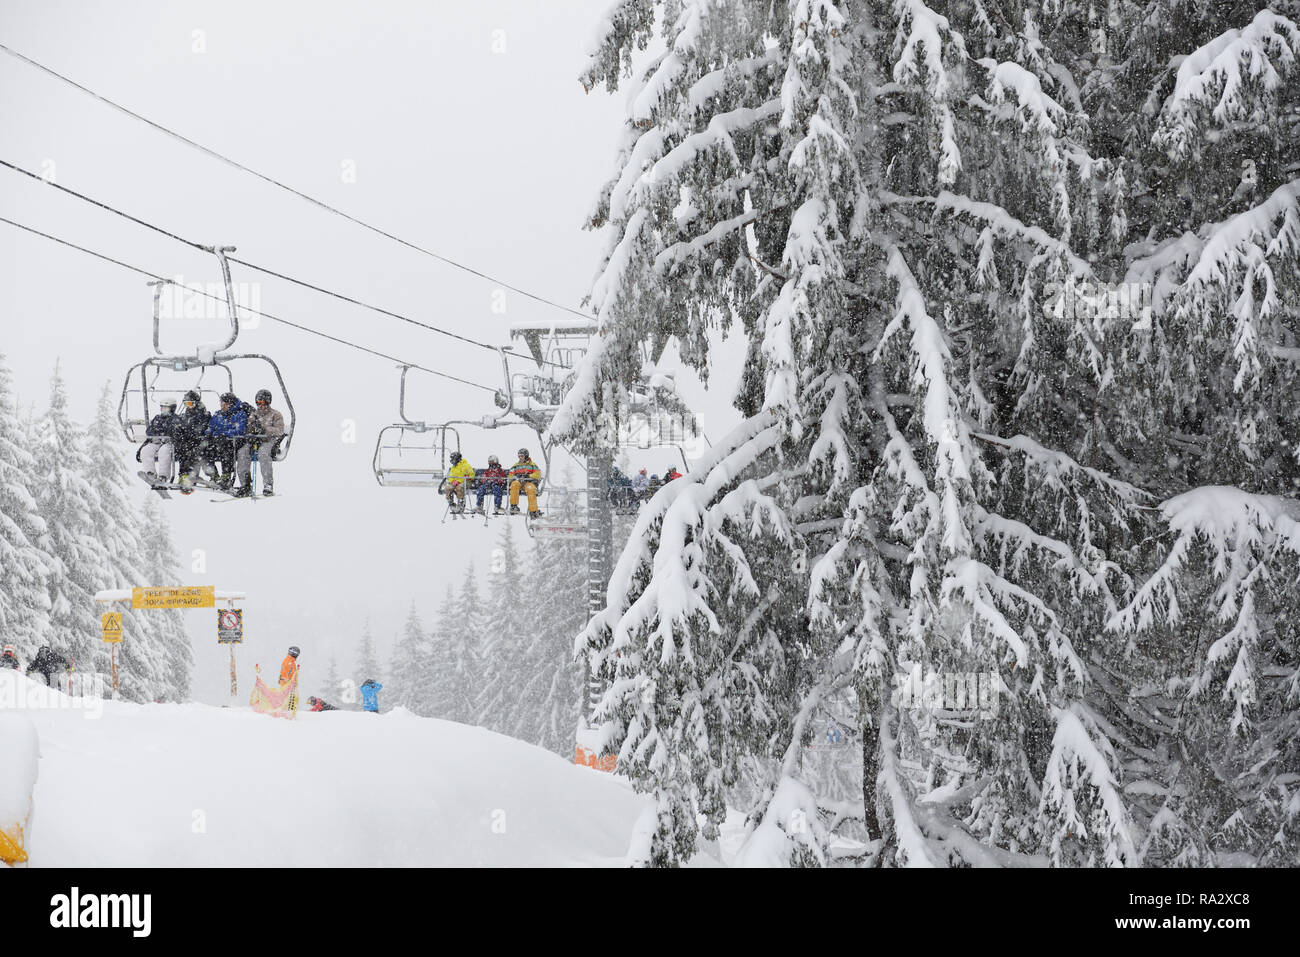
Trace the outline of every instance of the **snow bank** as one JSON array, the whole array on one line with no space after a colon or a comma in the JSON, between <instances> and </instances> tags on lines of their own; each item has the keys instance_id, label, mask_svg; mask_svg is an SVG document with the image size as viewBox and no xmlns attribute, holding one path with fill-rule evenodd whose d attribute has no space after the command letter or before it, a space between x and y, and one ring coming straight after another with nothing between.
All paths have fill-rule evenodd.
<instances>
[{"instance_id":1,"label":"snow bank","mask_svg":"<svg viewBox=\"0 0 1300 957\"><path fill-rule=\"evenodd\" d=\"M39 746L36 729L32 722L22 715L0 713L0 830L27 819L31 806L31 797L37 778Z\"/></svg>"},{"instance_id":2,"label":"snow bank","mask_svg":"<svg viewBox=\"0 0 1300 957\"><path fill-rule=\"evenodd\" d=\"M221 866L622 866L645 798L634 793L626 779L580 767L548 751L481 729L396 711L377 715L358 712L300 713L294 722L276 721L243 708L101 701L100 719L63 702L77 702L10 672L0 683L20 685L6 700L0 694L0 743L29 742L16 760L30 770L36 733L44 750L34 796L40 811L31 831L32 866L102 867ZM9 802L24 798L19 776L0 763L0 794ZM25 730L8 733L15 721Z\"/></svg>"}]
</instances>

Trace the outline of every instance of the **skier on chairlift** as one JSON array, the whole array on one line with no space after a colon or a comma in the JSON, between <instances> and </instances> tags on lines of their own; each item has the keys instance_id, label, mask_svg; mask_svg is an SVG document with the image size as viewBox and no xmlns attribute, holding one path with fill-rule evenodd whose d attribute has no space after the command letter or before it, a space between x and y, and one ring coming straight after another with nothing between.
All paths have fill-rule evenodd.
<instances>
[{"instance_id":1,"label":"skier on chairlift","mask_svg":"<svg viewBox=\"0 0 1300 957\"><path fill-rule=\"evenodd\" d=\"M649 485L649 479L647 473L647 469L643 468L631 480L632 489L636 499L641 502L648 497L647 492Z\"/></svg>"},{"instance_id":2,"label":"skier on chairlift","mask_svg":"<svg viewBox=\"0 0 1300 957\"><path fill-rule=\"evenodd\" d=\"M273 457L285 432L284 415L270 406L272 395L268 389L260 389L255 396L256 407L248 421L248 435L257 437L241 443L237 456L237 470L244 483L242 489L235 495L242 497L251 493L251 459L253 451L257 449L260 475L262 482L262 495L268 497L273 496Z\"/></svg>"},{"instance_id":3,"label":"skier on chairlift","mask_svg":"<svg viewBox=\"0 0 1300 957\"><path fill-rule=\"evenodd\" d=\"M493 454L488 457L488 466L479 477L477 488L475 513L480 514L485 514L483 502L486 494L490 491L494 500L494 515L506 514L501 504L506 488L507 472L502 466L497 455Z\"/></svg>"},{"instance_id":4,"label":"skier on chairlift","mask_svg":"<svg viewBox=\"0 0 1300 957\"><path fill-rule=\"evenodd\" d=\"M675 466L670 466L669 470L666 474L664 478L665 483L682 477L682 473L677 470Z\"/></svg>"},{"instance_id":5,"label":"skier on chairlift","mask_svg":"<svg viewBox=\"0 0 1300 957\"><path fill-rule=\"evenodd\" d=\"M232 491L234 484L237 447L246 444L250 408L232 393L227 392L220 397L221 409L210 418L205 434L210 444L208 458L210 464L222 466L217 483L223 491ZM248 495L251 491L249 473L243 473L243 487L233 492L236 496Z\"/></svg>"},{"instance_id":6,"label":"skier on chairlift","mask_svg":"<svg viewBox=\"0 0 1300 957\"><path fill-rule=\"evenodd\" d=\"M140 450L140 460L147 477L165 485L171 482L172 470L177 448L184 436L184 421L176 414L177 402L173 399L164 399L159 403L160 412L151 419L147 431L147 440Z\"/></svg>"},{"instance_id":7,"label":"skier on chairlift","mask_svg":"<svg viewBox=\"0 0 1300 957\"><path fill-rule=\"evenodd\" d=\"M176 442L175 454L179 470L179 484L192 487L197 476L197 461L200 456L200 447L211 416L202 402L200 394L196 391L192 390L185 394L182 401L183 409L180 415L181 425Z\"/></svg>"},{"instance_id":8,"label":"skier on chairlift","mask_svg":"<svg viewBox=\"0 0 1300 957\"><path fill-rule=\"evenodd\" d=\"M518 503L521 490L527 495L529 508L529 517L535 518L541 515L538 507L537 486L543 476L536 463L532 461L526 448L520 448L518 452L519 460L510 468L510 515L519 515Z\"/></svg>"},{"instance_id":9,"label":"skier on chairlift","mask_svg":"<svg viewBox=\"0 0 1300 957\"><path fill-rule=\"evenodd\" d=\"M458 451L451 453L450 458L452 466L448 474L445 492L452 514L462 514L465 509L466 492L476 476L475 468Z\"/></svg>"}]
</instances>

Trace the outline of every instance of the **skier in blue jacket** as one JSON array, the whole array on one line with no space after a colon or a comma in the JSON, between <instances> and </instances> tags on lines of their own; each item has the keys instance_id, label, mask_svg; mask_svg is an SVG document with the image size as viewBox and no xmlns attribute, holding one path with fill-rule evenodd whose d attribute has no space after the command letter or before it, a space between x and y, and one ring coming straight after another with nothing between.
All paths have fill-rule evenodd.
<instances>
[{"instance_id":1,"label":"skier in blue jacket","mask_svg":"<svg viewBox=\"0 0 1300 957\"><path fill-rule=\"evenodd\" d=\"M236 452L236 447L247 433L249 415L252 410L247 404L242 402L232 393L225 393L220 398L221 410L211 416L205 432L209 445L208 459L212 464L221 463L221 472L218 482L222 488L228 490L233 487ZM249 476L244 476L244 487L251 489Z\"/></svg>"},{"instance_id":2,"label":"skier in blue jacket","mask_svg":"<svg viewBox=\"0 0 1300 957\"><path fill-rule=\"evenodd\" d=\"M378 702L378 692L384 687L372 679L367 679L360 687L363 700L363 710L369 712L378 713L379 709Z\"/></svg>"}]
</instances>

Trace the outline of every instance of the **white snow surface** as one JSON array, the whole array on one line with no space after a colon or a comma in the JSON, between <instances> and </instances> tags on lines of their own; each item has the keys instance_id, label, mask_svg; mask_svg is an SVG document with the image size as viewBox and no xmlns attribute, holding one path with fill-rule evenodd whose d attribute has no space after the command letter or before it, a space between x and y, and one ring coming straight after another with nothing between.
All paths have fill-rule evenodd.
<instances>
[{"instance_id":1,"label":"white snow surface","mask_svg":"<svg viewBox=\"0 0 1300 957\"><path fill-rule=\"evenodd\" d=\"M26 820L30 809L30 799L37 776L38 739L33 723L22 715L0 712L0 828L6 828ZM17 674L6 670L6 674Z\"/></svg>"},{"instance_id":2,"label":"white snow surface","mask_svg":"<svg viewBox=\"0 0 1300 957\"><path fill-rule=\"evenodd\" d=\"M417 716L400 709L378 715L346 711L300 714L292 721L261 715L246 707L224 708L198 704L138 704L70 698L7 669L0 677L0 778L0 802L18 794L26 812L21 776L31 762L21 743L32 736L10 732L12 726L35 725L41 750L29 846L32 866L508 866L625 865L630 841L646 801L624 779L573 764L546 750L482 729Z\"/></svg>"}]
</instances>

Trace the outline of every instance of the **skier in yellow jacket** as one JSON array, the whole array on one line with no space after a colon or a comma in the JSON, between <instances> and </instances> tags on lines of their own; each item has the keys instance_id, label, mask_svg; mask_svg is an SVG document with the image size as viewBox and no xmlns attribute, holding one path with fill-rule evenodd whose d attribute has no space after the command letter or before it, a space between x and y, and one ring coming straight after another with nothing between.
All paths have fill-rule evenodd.
<instances>
[{"instance_id":1,"label":"skier in yellow jacket","mask_svg":"<svg viewBox=\"0 0 1300 957\"><path fill-rule=\"evenodd\" d=\"M452 467L449 472L445 491L452 513L462 513L465 508L465 502L466 492L476 476L476 471L468 461L462 457L459 452L451 452Z\"/></svg>"},{"instance_id":2,"label":"skier in yellow jacket","mask_svg":"<svg viewBox=\"0 0 1300 957\"><path fill-rule=\"evenodd\" d=\"M509 470L510 480L509 490L510 500L510 515L520 514L518 504L521 489L527 494L529 508L529 516L535 518L540 515L537 496L537 486L541 479L542 474L536 463L532 461L526 448L518 449L519 460Z\"/></svg>"}]
</instances>

